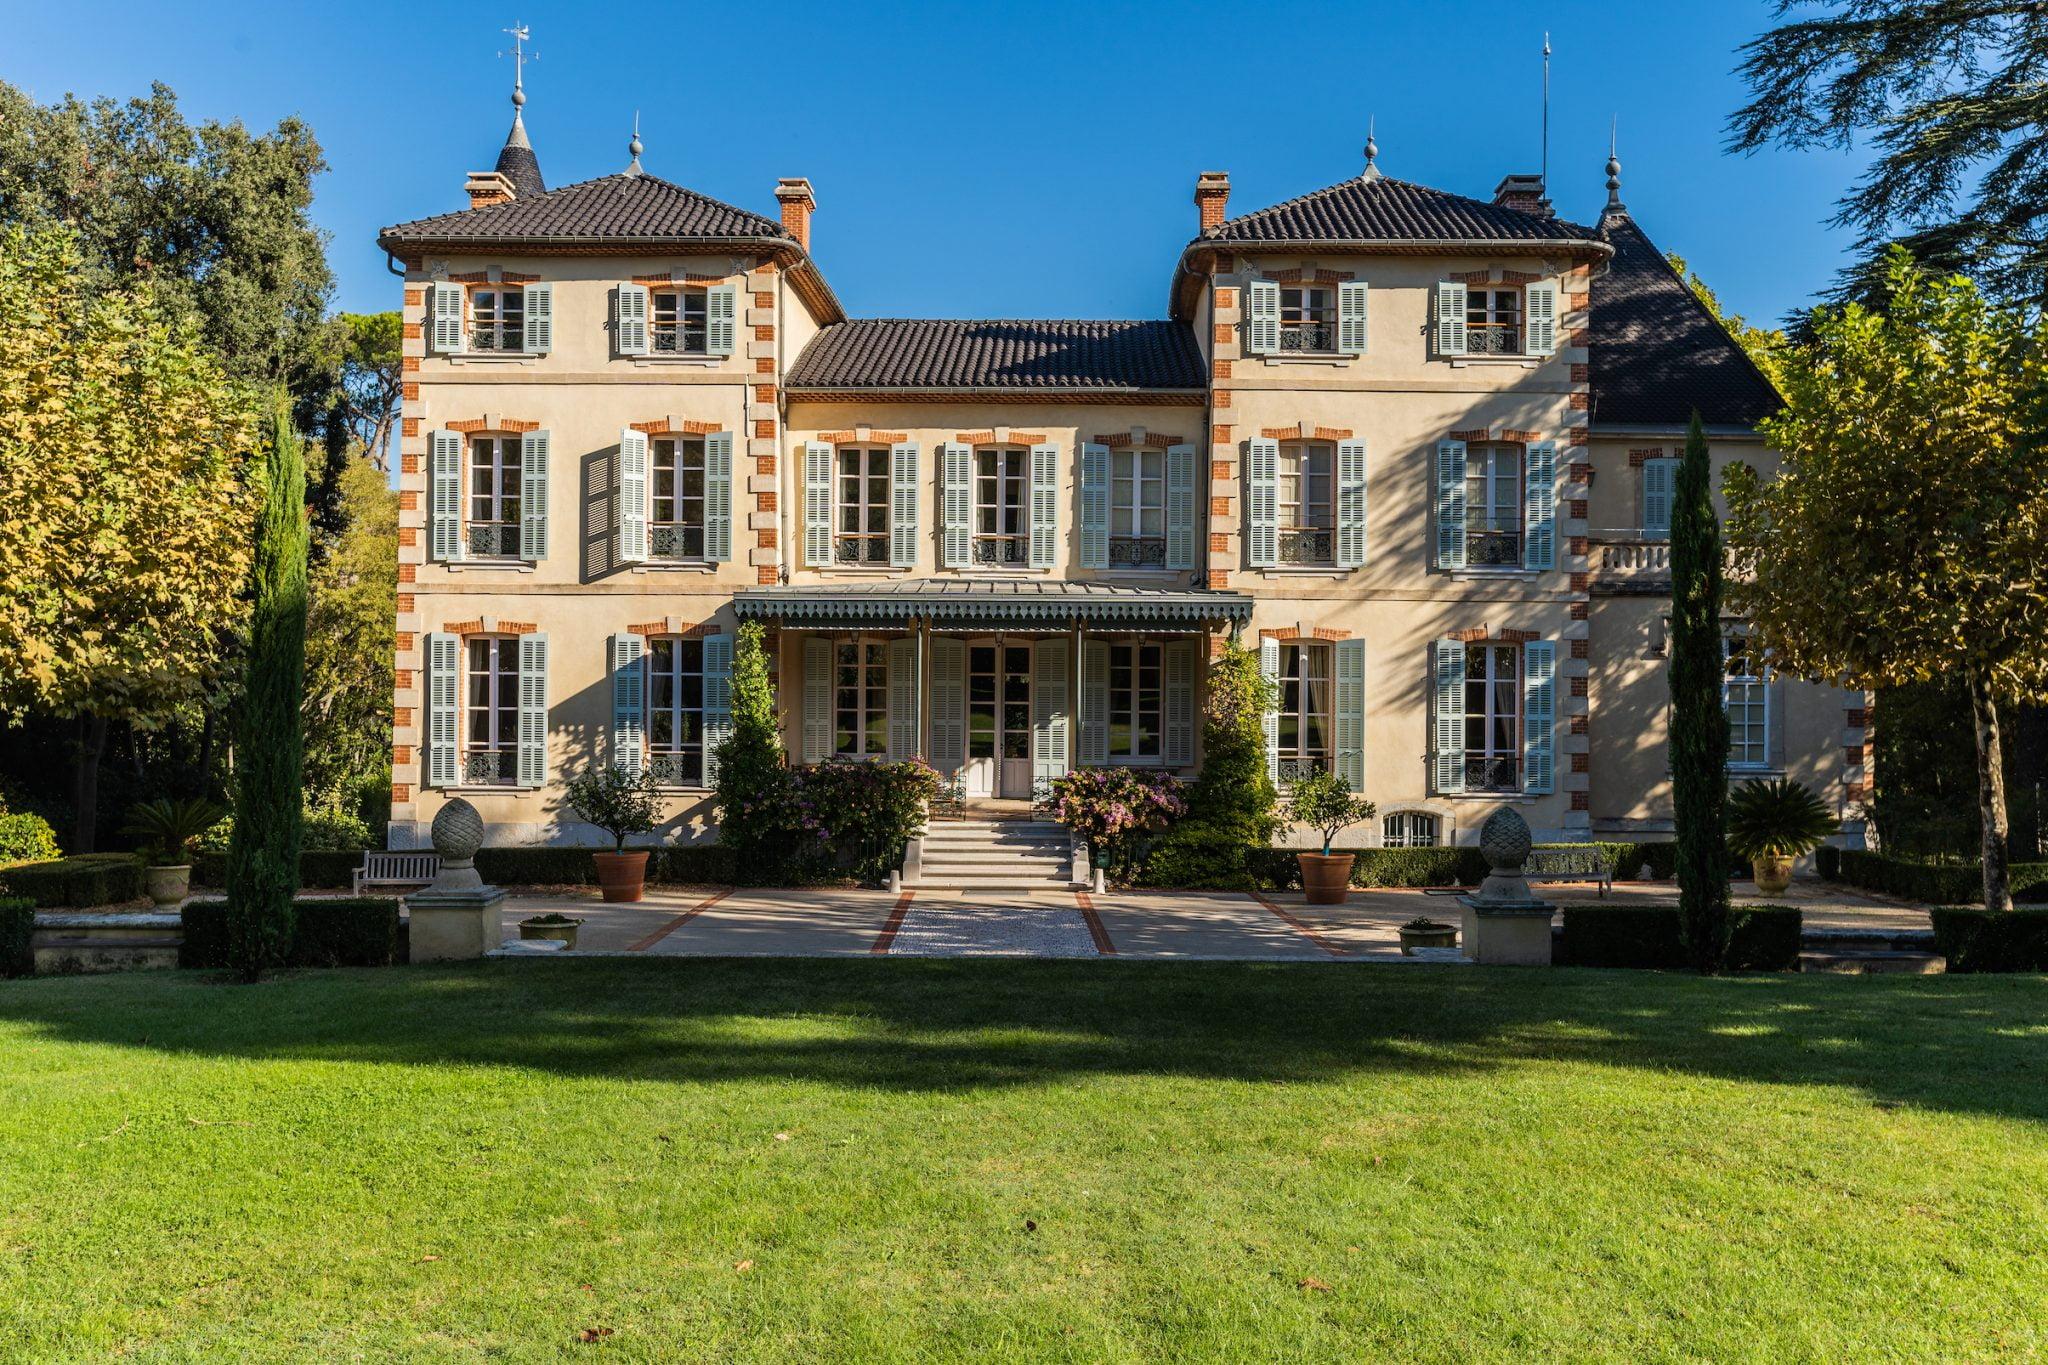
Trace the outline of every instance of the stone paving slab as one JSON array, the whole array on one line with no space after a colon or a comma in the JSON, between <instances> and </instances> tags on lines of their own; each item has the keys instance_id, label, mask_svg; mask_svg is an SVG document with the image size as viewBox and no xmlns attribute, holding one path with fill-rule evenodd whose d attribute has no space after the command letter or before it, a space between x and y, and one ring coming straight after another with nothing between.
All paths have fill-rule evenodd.
<instances>
[{"instance_id":1,"label":"stone paving slab","mask_svg":"<svg viewBox=\"0 0 2048 1365\"><path fill-rule=\"evenodd\" d=\"M888 943L886 952L893 956L1013 956L1067 958L1099 955L1087 919L1071 894L1058 897L1015 897L969 892L947 897L920 894L912 898Z\"/></svg>"},{"instance_id":2,"label":"stone paving slab","mask_svg":"<svg viewBox=\"0 0 2048 1365\"><path fill-rule=\"evenodd\" d=\"M1229 892L1177 892L1169 893L1119 893L1093 899L1093 907L1116 954L1121 957L1268 960L1329 960L1332 955L1299 929L1252 896Z\"/></svg>"},{"instance_id":3,"label":"stone paving slab","mask_svg":"<svg viewBox=\"0 0 2048 1365\"><path fill-rule=\"evenodd\" d=\"M649 955L722 956L843 956L868 954L891 915L897 896L882 890L826 888L736 890L689 915L681 924L639 949Z\"/></svg>"}]
</instances>

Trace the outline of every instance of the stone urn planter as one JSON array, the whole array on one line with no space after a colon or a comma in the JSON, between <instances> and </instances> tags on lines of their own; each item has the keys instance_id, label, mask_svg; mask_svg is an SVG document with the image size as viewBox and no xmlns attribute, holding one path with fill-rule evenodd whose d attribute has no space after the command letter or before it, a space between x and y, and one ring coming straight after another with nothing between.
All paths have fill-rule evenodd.
<instances>
[{"instance_id":1,"label":"stone urn planter","mask_svg":"<svg viewBox=\"0 0 2048 1365\"><path fill-rule=\"evenodd\" d=\"M1403 955L1412 955L1418 948L1453 948L1457 946L1458 928L1454 925L1419 917L1400 926L1398 933Z\"/></svg>"},{"instance_id":2,"label":"stone urn planter","mask_svg":"<svg viewBox=\"0 0 2048 1365\"><path fill-rule=\"evenodd\" d=\"M521 920L518 925L520 939L525 940L551 940L563 943L565 950L572 951L576 948L578 929L585 922L581 919L555 914L546 914Z\"/></svg>"},{"instance_id":3,"label":"stone urn planter","mask_svg":"<svg viewBox=\"0 0 2048 1365\"><path fill-rule=\"evenodd\" d=\"M1792 879L1794 863L1793 857L1781 854L1754 856L1751 861L1753 879L1760 893L1767 895L1779 895L1787 890Z\"/></svg>"},{"instance_id":4,"label":"stone urn planter","mask_svg":"<svg viewBox=\"0 0 2048 1365\"><path fill-rule=\"evenodd\" d=\"M1749 859L1756 888L1765 896L1781 895L1789 888L1794 860L1810 852L1838 830L1838 822L1822 801L1811 790L1786 778L1748 781L1730 793L1727 809L1728 846L1736 856Z\"/></svg>"},{"instance_id":5,"label":"stone urn planter","mask_svg":"<svg viewBox=\"0 0 2048 1365\"><path fill-rule=\"evenodd\" d=\"M1344 904L1347 898L1355 855L1350 853L1334 853L1328 854L1300 852L1297 857L1301 872L1306 900L1312 904Z\"/></svg>"},{"instance_id":6,"label":"stone urn planter","mask_svg":"<svg viewBox=\"0 0 2048 1365\"><path fill-rule=\"evenodd\" d=\"M145 891L152 903L159 907L171 907L180 904L189 894L191 866L187 864L172 865L148 865L144 871Z\"/></svg>"},{"instance_id":7,"label":"stone urn planter","mask_svg":"<svg viewBox=\"0 0 2048 1365\"><path fill-rule=\"evenodd\" d=\"M625 852L598 852L593 854L602 900L608 903L628 903L641 901L644 893L645 873L649 855L646 850Z\"/></svg>"}]
</instances>

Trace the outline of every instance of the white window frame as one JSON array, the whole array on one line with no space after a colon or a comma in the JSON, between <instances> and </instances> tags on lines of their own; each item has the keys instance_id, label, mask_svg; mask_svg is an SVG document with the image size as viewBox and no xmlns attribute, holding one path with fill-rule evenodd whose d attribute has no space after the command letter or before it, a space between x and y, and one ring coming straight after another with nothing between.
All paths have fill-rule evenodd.
<instances>
[{"instance_id":1,"label":"white window frame","mask_svg":"<svg viewBox=\"0 0 2048 1365\"><path fill-rule=\"evenodd\" d=\"M831 692L831 730L829 758L883 761L889 755L889 653L891 639L877 635L857 634L833 637ZM841 747L842 717L847 714L849 694L853 703L851 713L855 719L852 748ZM855 682L850 689L843 681L842 672L848 665L845 653L852 650ZM873 730L879 730L879 747L868 747Z\"/></svg>"},{"instance_id":2,"label":"white window frame","mask_svg":"<svg viewBox=\"0 0 2048 1365\"><path fill-rule=\"evenodd\" d=\"M1029 565L1031 469L1031 453L1028 447L1013 445L976 446L973 451L970 562L972 568L1023 568ZM985 545L990 555L984 557Z\"/></svg>"},{"instance_id":3,"label":"white window frame","mask_svg":"<svg viewBox=\"0 0 2048 1365\"><path fill-rule=\"evenodd\" d=\"M666 288L653 285L648 292L648 355L709 357L709 294L704 287L675 286Z\"/></svg>"},{"instance_id":4,"label":"white window frame","mask_svg":"<svg viewBox=\"0 0 2048 1365\"><path fill-rule=\"evenodd\" d=\"M1279 350L1280 354L1333 355L1338 351L1339 308L1336 288L1327 284L1279 284Z\"/></svg>"},{"instance_id":5,"label":"white window frame","mask_svg":"<svg viewBox=\"0 0 2048 1365\"><path fill-rule=\"evenodd\" d=\"M835 447L833 457L832 564L837 567L888 567L892 562L892 541L893 448L888 445L849 444ZM849 472L849 458L859 467ZM873 527L878 514L880 529Z\"/></svg>"},{"instance_id":6,"label":"white window frame","mask_svg":"<svg viewBox=\"0 0 2048 1365\"><path fill-rule=\"evenodd\" d=\"M1107 698L1107 758L1115 766L1163 766L1165 762L1165 642L1155 638L1113 639L1107 646L1109 667L1104 682ZM1136 740L1141 723L1149 718L1153 753L1141 753ZM1120 720L1124 728L1124 746L1119 751L1117 737ZM1149 668L1152 681L1148 688L1143 680ZM1117 685L1120 671L1126 676L1122 686Z\"/></svg>"},{"instance_id":7,"label":"white window frame","mask_svg":"<svg viewBox=\"0 0 2048 1365\"><path fill-rule=\"evenodd\" d=\"M1276 464L1275 489L1275 515L1279 564L1318 567L1335 566L1337 445L1335 441L1299 440L1281 443ZM1316 538L1320 536L1324 550L1315 554ZM1320 456L1321 471L1313 470L1312 461Z\"/></svg>"},{"instance_id":8,"label":"white window frame","mask_svg":"<svg viewBox=\"0 0 2048 1365\"><path fill-rule=\"evenodd\" d=\"M523 443L521 434L474 433L464 440L465 475L462 536L469 560L519 560L522 509ZM488 528L496 532L498 546L480 545L474 536Z\"/></svg>"},{"instance_id":9,"label":"white window frame","mask_svg":"<svg viewBox=\"0 0 2048 1365\"><path fill-rule=\"evenodd\" d=\"M681 564L706 562L705 546L708 529L708 467L705 437L681 435L649 437L647 458L648 558ZM683 493L684 477L694 459L699 491L695 496ZM669 492L661 492L664 473L669 477ZM693 553L688 546L693 534L697 545ZM694 504L694 521L687 513Z\"/></svg>"},{"instance_id":10,"label":"white window frame","mask_svg":"<svg viewBox=\"0 0 2048 1365\"><path fill-rule=\"evenodd\" d=\"M1115 448L1109 452L1110 507L1108 565L1112 568L1164 568L1166 564L1167 516L1166 506L1167 454L1162 447ZM1156 530L1145 529L1148 515L1156 524Z\"/></svg>"},{"instance_id":11,"label":"white window frame","mask_svg":"<svg viewBox=\"0 0 2048 1365\"><path fill-rule=\"evenodd\" d=\"M1381 846L1389 848L1441 847L1444 818L1432 812L1410 809L1391 811L1384 815L1381 822Z\"/></svg>"},{"instance_id":12,"label":"white window frame","mask_svg":"<svg viewBox=\"0 0 2048 1365\"><path fill-rule=\"evenodd\" d=\"M1771 706L1771 681L1767 668L1758 667L1746 630L1726 629L1721 636L1721 700L1729 725L1729 746L1728 765L1731 771L1756 772L1771 769L1771 732L1775 720ZM1730 663L1738 657L1745 661L1748 671L1738 675L1730 671ZM1755 718L1755 743L1750 743L1748 733L1752 713ZM1739 706L1744 714L1740 739L1735 708Z\"/></svg>"},{"instance_id":13,"label":"white window frame","mask_svg":"<svg viewBox=\"0 0 2048 1365\"><path fill-rule=\"evenodd\" d=\"M1464 792L1520 793L1526 785L1523 748L1524 705L1523 693L1524 659L1521 645L1493 641L1467 643L1463 705ZM1498 676L1498 662L1503 658L1513 659L1513 673L1507 677ZM1503 783L1496 780L1504 765L1511 782ZM1503 722L1507 737L1495 743Z\"/></svg>"},{"instance_id":14,"label":"white window frame","mask_svg":"<svg viewBox=\"0 0 2048 1365\"><path fill-rule=\"evenodd\" d=\"M471 286L466 292L465 303L469 311L466 348L471 353L504 354L526 354L526 286L522 284L491 283ZM489 297L492 301L488 323L482 300ZM506 308L516 299L516 311Z\"/></svg>"},{"instance_id":15,"label":"white window frame","mask_svg":"<svg viewBox=\"0 0 2048 1365\"><path fill-rule=\"evenodd\" d=\"M1529 354L1527 347L1528 327L1526 291L1520 284L1468 284L1466 288L1466 355L1523 357ZM1502 297L1512 299L1512 306L1504 309L1499 305ZM1502 338L1497 345L1493 338Z\"/></svg>"},{"instance_id":16,"label":"white window frame","mask_svg":"<svg viewBox=\"0 0 2048 1365\"><path fill-rule=\"evenodd\" d=\"M1336 755L1336 652L1331 642L1312 640L1283 640L1279 642L1279 663L1277 675L1275 747L1281 786L1288 786L1304 775L1333 768ZM1302 744L1311 719L1319 720L1323 741L1320 748ZM1292 717L1295 723L1294 743L1287 742L1285 722ZM1289 688L1293 689L1293 705L1289 704Z\"/></svg>"},{"instance_id":17,"label":"white window frame","mask_svg":"<svg viewBox=\"0 0 2048 1365\"><path fill-rule=\"evenodd\" d=\"M703 789L707 762L703 641L681 636L654 636L647 639L643 669L646 689L643 709L648 767L658 785L666 788ZM683 704L683 684L693 677L697 682L695 706ZM696 738L693 742L677 738L686 731L687 718L694 716ZM694 670L683 668L683 652L693 647L697 658ZM666 702L658 700L658 689L665 683L670 691ZM657 737L663 721L669 728L667 741Z\"/></svg>"},{"instance_id":18,"label":"white window frame","mask_svg":"<svg viewBox=\"0 0 2048 1365\"><path fill-rule=\"evenodd\" d=\"M1466 450L1465 509L1466 568L1479 569L1522 569L1527 545L1527 484L1528 462L1526 446L1510 442L1470 442ZM1508 547L1488 551L1488 545ZM1511 461L1511 469L1502 468Z\"/></svg>"},{"instance_id":19,"label":"white window frame","mask_svg":"<svg viewBox=\"0 0 2048 1365\"><path fill-rule=\"evenodd\" d=\"M520 637L515 635L469 635L461 639L460 746L458 781L464 787L518 787L520 668ZM483 771L484 755L490 755L497 772ZM477 695L477 683L484 683L481 702ZM483 655L484 667L479 669L478 655Z\"/></svg>"}]
</instances>

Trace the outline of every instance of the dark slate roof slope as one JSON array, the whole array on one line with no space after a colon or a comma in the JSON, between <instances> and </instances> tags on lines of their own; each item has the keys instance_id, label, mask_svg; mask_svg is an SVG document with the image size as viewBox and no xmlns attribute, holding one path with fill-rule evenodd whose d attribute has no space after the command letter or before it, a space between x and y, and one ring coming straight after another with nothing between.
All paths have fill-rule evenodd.
<instances>
[{"instance_id":1,"label":"dark slate roof slope","mask_svg":"<svg viewBox=\"0 0 2048 1365\"><path fill-rule=\"evenodd\" d=\"M669 238L787 238L780 223L648 174L622 172L540 194L387 227L379 242L397 245L460 241L637 240Z\"/></svg>"},{"instance_id":2,"label":"dark slate roof slope","mask_svg":"<svg viewBox=\"0 0 2048 1365\"><path fill-rule=\"evenodd\" d=\"M1318 191L1225 222L1203 236L1204 241L1293 241L1310 242L1467 240L1593 242L1599 239L1591 228L1470 198L1376 174L1362 175Z\"/></svg>"},{"instance_id":3,"label":"dark slate roof slope","mask_svg":"<svg viewBox=\"0 0 2048 1365\"><path fill-rule=\"evenodd\" d=\"M1705 424L1751 426L1780 408L1782 401L1771 384L1674 271L1657 248L1625 212L1611 212L1602 219L1601 234L1616 249L1607 271L1596 275L1591 286L1590 353L1593 422L1599 426L1657 426L1686 424L1696 408Z\"/></svg>"},{"instance_id":4,"label":"dark slate roof slope","mask_svg":"<svg viewBox=\"0 0 2048 1365\"><path fill-rule=\"evenodd\" d=\"M1205 368L1190 327L1169 321L860 319L837 324L817 333L798 358L785 383L791 390L1010 390L1014 391L1199 390L1206 386Z\"/></svg>"},{"instance_id":5,"label":"dark slate roof slope","mask_svg":"<svg viewBox=\"0 0 2048 1365\"><path fill-rule=\"evenodd\" d=\"M507 178L519 198L530 198L546 193L545 184L535 151L522 139L510 141L500 150L494 169Z\"/></svg>"}]
</instances>

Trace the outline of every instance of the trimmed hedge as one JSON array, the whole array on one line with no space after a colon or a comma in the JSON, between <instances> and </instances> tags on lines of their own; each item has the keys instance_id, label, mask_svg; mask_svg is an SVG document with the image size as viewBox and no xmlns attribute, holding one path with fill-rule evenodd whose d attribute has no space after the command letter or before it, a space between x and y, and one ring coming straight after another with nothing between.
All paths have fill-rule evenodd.
<instances>
[{"instance_id":1,"label":"trimmed hedge","mask_svg":"<svg viewBox=\"0 0 2048 1365\"><path fill-rule=\"evenodd\" d=\"M595 885L596 879L592 853L601 849L536 846L484 848L476 856L477 871L488 882L504 885ZM649 883L684 884L733 883L733 859L716 843L651 848L647 876ZM300 885L302 889L349 889L365 855L363 850L307 850L300 854ZM225 865L224 853L201 853L194 861L193 884L220 889Z\"/></svg>"},{"instance_id":2,"label":"trimmed hedge","mask_svg":"<svg viewBox=\"0 0 2048 1365\"><path fill-rule=\"evenodd\" d=\"M1145 864L1137 884L1180 889L1216 888L1290 890L1301 885L1295 849L1191 846L1185 841L1155 847ZM1367 888L1406 888L1474 886L1483 881L1490 868L1477 846L1461 845L1412 848L1335 849L1355 855L1351 885ZM1614 863L1616 880L1629 881L1635 868L1648 861L1653 877L1670 878L1675 866L1675 844L1665 843L1602 842L1595 845ZM1582 844L1538 844L1537 848L1588 847Z\"/></svg>"},{"instance_id":3,"label":"trimmed hedge","mask_svg":"<svg viewBox=\"0 0 2048 1365\"><path fill-rule=\"evenodd\" d=\"M1930 911L1937 948L1946 959L1948 971L1970 973L2048 971L2048 907L1996 912L1978 908L1937 908Z\"/></svg>"},{"instance_id":4,"label":"trimmed hedge","mask_svg":"<svg viewBox=\"0 0 2048 1365\"><path fill-rule=\"evenodd\" d=\"M353 886L353 874L362 864L363 850L302 850L299 861L300 871L299 884L301 889L347 889ZM226 859L225 850L203 851L194 856L192 878L194 885L218 889L224 887Z\"/></svg>"},{"instance_id":5,"label":"trimmed hedge","mask_svg":"<svg viewBox=\"0 0 2048 1365\"><path fill-rule=\"evenodd\" d=\"M1825 846L1816 851L1816 869L1824 879L1932 905L1982 906L1983 896L1981 863L1935 864L1888 857L1878 853ZM2048 863L2015 863L2010 866L2011 890L2016 901L2048 902Z\"/></svg>"},{"instance_id":6,"label":"trimmed hedge","mask_svg":"<svg viewBox=\"0 0 2048 1365\"><path fill-rule=\"evenodd\" d=\"M136 900L144 895L143 864L130 853L96 853L0 869L0 895L29 899L38 908L88 908Z\"/></svg>"},{"instance_id":7,"label":"trimmed hedge","mask_svg":"<svg viewBox=\"0 0 2048 1365\"><path fill-rule=\"evenodd\" d=\"M352 899L299 899L294 902L295 930L286 965L296 967L385 966L406 961L406 947L397 898L356 898ZM182 909L183 937L178 965L193 968L225 968L231 965L227 907L225 900L191 901Z\"/></svg>"},{"instance_id":8,"label":"trimmed hedge","mask_svg":"<svg viewBox=\"0 0 2048 1365\"><path fill-rule=\"evenodd\" d=\"M1683 945L1680 915L1676 907L1569 904L1562 907L1562 934L1559 965L1618 968L1684 969L1691 961ZM1801 944L1802 916L1797 907L1753 906L1733 909L1729 965L1733 970L1790 971L1797 967Z\"/></svg>"},{"instance_id":9,"label":"trimmed hedge","mask_svg":"<svg viewBox=\"0 0 2048 1365\"><path fill-rule=\"evenodd\" d=\"M32 974L34 963L31 942L34 930L35 903L27 898L0 899L0 977L26 976Z\"/></svg>"}]
</instances>

